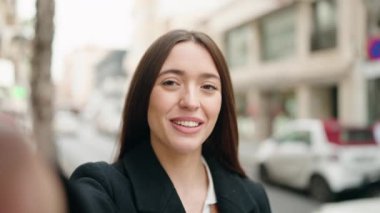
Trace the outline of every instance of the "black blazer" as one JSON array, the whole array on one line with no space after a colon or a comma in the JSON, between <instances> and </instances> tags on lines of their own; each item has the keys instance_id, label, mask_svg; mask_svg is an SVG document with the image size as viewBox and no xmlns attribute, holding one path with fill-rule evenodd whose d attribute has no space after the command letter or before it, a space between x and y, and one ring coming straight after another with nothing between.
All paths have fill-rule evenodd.
<instances>
[{"instance_id":1,"label":"black blazer","mask_svg":"<svg viewBox=\"0 0 380 213\"><path fill-rule=\"evenodd\" d=\"M113 213L146 212L175 213L186 212L174 187L167 174L156 157L149 143L143 143L126 154L122 159L111 165L104 162L92 163L85 164L76 169L70 179L70 183L80 191L82 201L88 205L88 212L95 213ZM224 169L216 160L205 158L208 164L212 175L217 200L217 204L219 212L235 213L243 213L247 212L258 213L267 213L271 212L268 199L265 191L262 185L253 182L246 178L241 177Z\"/></svg>"}]
</instances>

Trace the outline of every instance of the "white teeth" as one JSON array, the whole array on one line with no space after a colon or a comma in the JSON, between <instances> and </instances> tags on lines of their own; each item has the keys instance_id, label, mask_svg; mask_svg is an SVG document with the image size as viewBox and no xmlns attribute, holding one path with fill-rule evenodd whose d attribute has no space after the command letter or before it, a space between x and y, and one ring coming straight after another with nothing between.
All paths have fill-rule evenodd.
<instances>
[{"instance_id":1,"label":"white teeth","mask_svg":"<svg viewBox=\"0 0 380 213\"><path fill-rule=\"evenodd\" d=\"M199 126L199 123L198 122L190 121L175 121L176 124L187 127L195 127Z\"/></svg>"}]
</instances>

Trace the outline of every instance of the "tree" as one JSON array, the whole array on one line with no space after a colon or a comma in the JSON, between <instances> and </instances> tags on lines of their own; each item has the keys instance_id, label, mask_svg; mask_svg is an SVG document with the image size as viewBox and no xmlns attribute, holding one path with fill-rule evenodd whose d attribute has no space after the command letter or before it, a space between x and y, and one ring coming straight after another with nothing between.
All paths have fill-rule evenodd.
<instances>
[{"instance_id":1,"label":"tree","mask_svg":"<svg viewBox=\"0 0 380 213\"><path fill-rule=\"evenodd\" d=\"M51 78L52 45L54 34L54 22L55 4L54 0L36 0L35 36L33 42L33 48L31 80L31 100L32 108L33 130L34 138L37 144L38 150L50 160L55 160L55 150L53 124L54 94L54 90Z\"/></svg>"}]
</instances>

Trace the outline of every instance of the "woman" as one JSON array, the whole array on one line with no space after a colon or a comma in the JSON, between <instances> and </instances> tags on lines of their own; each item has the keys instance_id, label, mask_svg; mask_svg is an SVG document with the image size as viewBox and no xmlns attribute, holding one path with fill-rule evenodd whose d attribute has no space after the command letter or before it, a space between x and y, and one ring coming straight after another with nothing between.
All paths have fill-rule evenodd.
<instances>
[{"instance_id":1,"label":"woman","mask_svg":"<svg viewBox=\"0 0 380 213\"><path fill-rule=\"evenodd\" d=\"M239 163L237 154L238 136L233 91L227 65L221 52L213 41L204 33L176 30L167 33L155 41L145 53L138 66L131 83L124 110L120 153L117 161L111 165L104 163L89 163L78 168L71 177L71 181L77 184L93 208L92 212L270 212L269 203L265 192L261 185L251 182L246 176Z\"/></svg>"}]
</instances>

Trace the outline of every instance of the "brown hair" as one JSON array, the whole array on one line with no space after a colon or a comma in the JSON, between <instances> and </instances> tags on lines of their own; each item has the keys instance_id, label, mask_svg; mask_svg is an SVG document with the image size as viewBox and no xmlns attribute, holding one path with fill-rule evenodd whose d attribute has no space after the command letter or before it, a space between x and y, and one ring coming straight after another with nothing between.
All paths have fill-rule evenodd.
<instances>
[{"instance_id":1,"label":"brown hair","mask_svg":"<svg viewBox=\"0 0 380 213\"><path fill-rule=\"evenodd\" d=\"M147 119L147 114L150 96L153 86L163 64L174 46L179 43L189 41L195 42L205 48L211 56L214 62L220 76L222 88L222 101L221 110L214 128L212 132L204 144L202 149L205 156L210 156L214 157L226 168L244 177L246 176L239 163L237 154L238 150L238 134L235 110L234 94L227 64L220 50L212 39L207 35L200 32L181 30L175 30L167 33L158 38L147 50L140 61L134 74L125 103L123 114L122 129L120 142L121 146L120 152L118 158L121 159L125 153L126 153L143 140L150 140L150 131Z\"/></svg>"}]
</instances>

